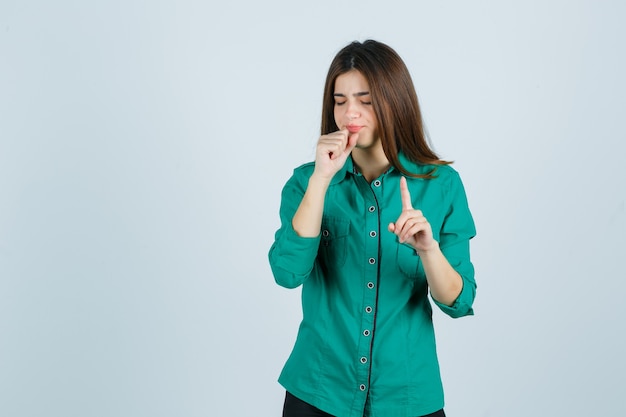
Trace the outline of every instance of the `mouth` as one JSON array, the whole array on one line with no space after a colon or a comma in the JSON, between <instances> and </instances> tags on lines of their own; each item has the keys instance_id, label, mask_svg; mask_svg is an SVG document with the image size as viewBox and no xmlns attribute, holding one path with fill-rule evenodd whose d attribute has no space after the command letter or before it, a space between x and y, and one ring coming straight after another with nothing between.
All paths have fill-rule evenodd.
<instances>
[{"instance_id":1,"label":"mouth","mask_svg":"<svg viewBox=\"0 0 626 417\"><path fill-rule=\"evenodd\" d=\"M357 133L361 130L363 126L353 125L349 125L346 127L350 133Z\"/></svg>"}]
</instances>

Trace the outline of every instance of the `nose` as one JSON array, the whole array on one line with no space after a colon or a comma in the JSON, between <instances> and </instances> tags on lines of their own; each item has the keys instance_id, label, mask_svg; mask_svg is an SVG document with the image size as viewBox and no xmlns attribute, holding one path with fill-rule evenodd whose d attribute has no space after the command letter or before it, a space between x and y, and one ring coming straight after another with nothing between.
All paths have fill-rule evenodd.
<instances>
[{"instance_id":1,"label":"nose","mask_svg":"<svg viewBox=\"0 0 626 417\"><path fill-rule=\"evenodd\" d=\"M345 115L349 122L356 119L360 117L360 113L358 110L357 106L356 106L352 104L347 107Z\"/></svg>"}]
</instances>

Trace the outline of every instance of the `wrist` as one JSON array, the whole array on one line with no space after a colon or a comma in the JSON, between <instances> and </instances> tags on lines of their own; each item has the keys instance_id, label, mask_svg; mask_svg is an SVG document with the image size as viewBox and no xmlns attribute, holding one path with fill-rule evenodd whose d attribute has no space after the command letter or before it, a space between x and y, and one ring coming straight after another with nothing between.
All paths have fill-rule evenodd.
<instances>
[{"instance_id":1,"label":"wrist","mask_svg":"<svg viewBox=\"0 0 626 417\"><path fill-rule=\"evenodd\" d=\"M425 248L416 249L417 254L423 259L438 256L442 253L439 244L440 243L433 239L432 243L429 246Z\"/></svg>"},{"instance_id":2,"label":"wrist","mask_svg":"<svg viewBox=\"0 0 626 417\"><path fill-rule=\"evenodd\" d=\"M309 179L309 186L315 186L327 188L330 183L334 175L330 175L330 176L322 174L316 171L315 170Z\"/></svg>"}]
</instances>

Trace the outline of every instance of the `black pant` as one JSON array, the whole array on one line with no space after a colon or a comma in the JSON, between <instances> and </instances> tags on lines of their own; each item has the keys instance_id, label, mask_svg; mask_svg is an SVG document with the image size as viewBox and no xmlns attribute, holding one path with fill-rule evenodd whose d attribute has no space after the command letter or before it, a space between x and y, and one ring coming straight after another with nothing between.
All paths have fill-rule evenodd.
<instances>
[{"instance_id":1,"label":"black pant","mask_svg":"<svg viewBox=\"0 0 626 417\"><path fill-rule=\"evenodd\" d=\"M286 394L283 412L283 417L334 417L331 415L322 411L311 405L299 399L288 392ZM446 417L443 409L421 417Z\"/></svg>"}]
</instances>

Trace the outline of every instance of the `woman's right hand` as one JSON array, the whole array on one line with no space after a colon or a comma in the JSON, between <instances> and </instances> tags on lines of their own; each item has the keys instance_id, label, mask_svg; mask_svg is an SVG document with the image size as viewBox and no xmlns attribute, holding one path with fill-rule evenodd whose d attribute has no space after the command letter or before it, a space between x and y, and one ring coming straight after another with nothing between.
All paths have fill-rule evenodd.
<instances>
[{"instance_id":1,"label":"woman's right hand","mask_svg":"<svg viewBox=\"0 0 626 417\"><path fill-rule=\"evenodd\" d=\"M326 135L322 135L318 141L316 150L315 167L313 175L325 180L330 181L335 174L343 167L348 157L356 145L358 138L358 133L350 133L346 128Z\"/></svg>"},{"instance_id":2,"label":"woman's right hand","mask_svg":"<svg viewBox=\"0 0 626 417\"><path fill-rule=\"evenodd\" d=\"M302 237L317 237L320 233L325 197L329 184L333 177L344 165L348 157L356 145L358 138L358 133L351 134L347 129L343 129L320 137L317 145L314 172L310 178L302 200L292 220L292 227L297 234Z\"/></svg>"}]
</instances>

